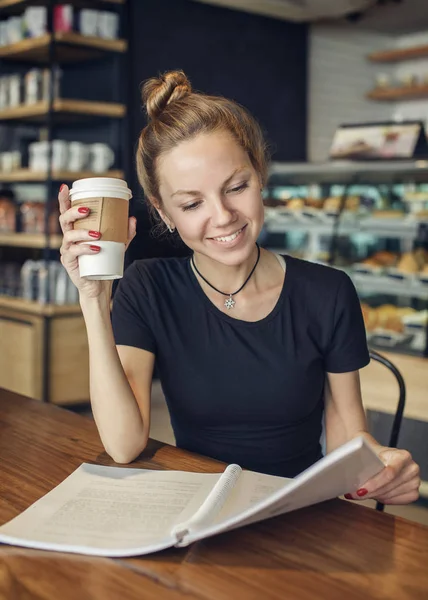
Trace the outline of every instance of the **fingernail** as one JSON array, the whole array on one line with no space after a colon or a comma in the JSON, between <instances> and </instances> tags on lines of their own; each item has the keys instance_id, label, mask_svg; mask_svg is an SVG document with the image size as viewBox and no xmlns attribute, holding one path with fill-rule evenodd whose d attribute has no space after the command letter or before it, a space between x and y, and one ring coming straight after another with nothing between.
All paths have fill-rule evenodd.
<instances>
[{"instance_id":1,"label":"fingernail","mask_svg":"<svg viewBox=\"0 0 428 600\"><path fill-rule=\"evenodd\" d=\"M345 496L344 497L349 500L352 499L352 495L348 493L343 495Z\"/></svg>"},{"instance_id":2,"label":"fingernail","mask_svg":"<svg viewBox=\"0 0 428 600\"><path fill-rule=\"evenodd\" d=\"M90 249L95 252L100 250L100 247L95 245L90 245Z\"/></svg>"},{"instance_id":3,"label":"fingernail","mask_svg":"<svg viewBox=\"0 0 428 600\"><path fill-rule=\"evenodd\" d=\"M60 193L65 187L65 184L62 184L60 187L60 191L59 189Z\"/></svg>"},{"instance_id":4,"label":"fingernail","mask_svg":"<svg viewBox=\"0 0 428 600\"><path fill-rule=\"evenodd\" d=\"M82 214L86 214L89 213L89 208L85 207L79 207L78 210L78 212Z\"/></svg>"},{"instance_id":5,"label":"fingernail","mask_svg":"<svg viewBox=\"0 0 428 600\"><path fill-rule=\"evenodd\" d=\"M362 489L357 490L357 492L356 492L359 497L361 497L365 496L368 492L365 488L360 488Z\"/></svg>"},{"instance_id":6,"label":"fingernail","mask_svg":"<svg viewBox=\"0 0 428 600\"><path fill-rule=\"evenodd\" d=\"M91 237L95 238L99 238L100 236L100 232L94 231L92 231L92 230L88 232Z\"/></svg>"}]
</instances>

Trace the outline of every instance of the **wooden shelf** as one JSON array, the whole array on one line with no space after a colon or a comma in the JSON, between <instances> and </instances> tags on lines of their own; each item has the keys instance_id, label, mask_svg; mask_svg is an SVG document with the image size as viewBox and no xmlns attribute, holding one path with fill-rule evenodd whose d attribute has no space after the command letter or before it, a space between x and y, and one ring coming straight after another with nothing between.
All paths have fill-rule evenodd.
<instances>
[{"instance_id":1,"label":"wooden shelf","mask_svg":"<svg viewBox=\"0 0 428 600\"><path fill-rule=\"evenodd\" d=\"M425 85L390 88L380 88L372 90L367 96L368 99L380 101L391 101L424 98L428 98L428 84Z\"/></svg>"},{"instance_id":2,"label":"wooden shelf","mask_svg":"<svg viewBox=\"0 0 428 600\"><path fill-rule=\"evenodd\" d=\"M112 170L101 173L97 173L90 171L81 171L77 172L71 171L54 171L52 174L52 180L56 182L71 182L80 179L95 177L108 177L122 179L124 178L124 172L120 170ZM43 172L38 172L27 169L21 169L9 172L0 172L0 183L7 183L44 182L47 180L47 174Z\"/></svg>"},{"instance_id":3,"label":"wooden shelf","mask_svg":"<svg viewBox=\"0 0 428 600\"><path fill-rule=\"evenodd\" d=\"M34 315L45 316L51 316L74 315L81 313L80 305L59 305L43 304L33 301L26 300L21 298L0 295L0 308L14 310Z\"/></svg>"},{"instance_id":4,"label":"wooden shelf","mask_svg":"<svg viewBox=\"0 0 428 600\"><path fill-rule=\"evenodd\" d=\"M8 12L16 12L23 9L25 6L29 5L48 6L49 0L0 0L0 10L4 10ZM94 4L98 6L105 4L116 5L121 5L125 4L126 0L92 0L90 4ZM88 0L68 0L67 4L68 3L76 7L88 7Z\"/></svg>"},{"instance_id":5,"label":"wooden shelf","mask_svg":"<svg viewBox=\"0 0 428 600\"><path fill-rule=\"evenodd\" d=\"M428 57L428 45L405 48L380 51L368 55L368 59L373 62L389 63L390 62L397 62L419 58Z\"/></svg>"},{"instance_id":6,"label":"wooden shelf","mask_svg":"<svg viewBox=\"0 0 428 600\"><path fill-rule=\"evenodd\" d=\"M44 248L46 244L46 237L44 234L18 233L10 233L0 232L0 246L18 247L27 248ZM62 235L53 235L49 237L49 247L56 249L60 247L62 239Z\"/></svg>"},{"instance_id":7,"label":"wooden shelf","mask_svg":"<svg viewBox=\"0 0 428 600\"><path fill-rule=\"evenodd\" d=\"M53 110L59 120L74 120L79 117L99 117L122 118L126 115L126 109L125 105L116 103L100 102L70 99L56 99L53 106ZM29 105L21 105L5 109L0 111L0 121L22 120L38 122L43 121L48 112L49 105L47 101L42 101Z\"/></svg>"},{"instance_id":8,"label":"wooden shelf","mask_svg":"<svg viewBox=\"0 0 428 600\"><path fill-rule=\"evenodd\" d=\"M106 52L113 52L122 53L126 51L127 47L127 42L121 39L117 40L109 40L101 38L84 36L75 32L58 32L54 34L54 38L57 43L56 50L56 59L58 63L71 62L77 62L92 59L101 56ZM49 63L49 46L52 36L51 34L46 34L40 37L28 39L6 46L0 47L0 58L12 60L28 61L40 63Z\"/></svg>"}]
</instances>

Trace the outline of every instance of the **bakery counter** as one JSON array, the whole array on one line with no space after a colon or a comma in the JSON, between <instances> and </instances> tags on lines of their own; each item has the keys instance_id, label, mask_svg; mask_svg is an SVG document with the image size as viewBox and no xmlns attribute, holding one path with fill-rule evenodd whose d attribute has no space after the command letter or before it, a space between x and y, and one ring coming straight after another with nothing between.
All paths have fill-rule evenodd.
<instances>
[{"instance_id":1,"label":"bakery counter","mask_svg":"<svg viewBox=\"0 0 428 600\"><path fill-rule=\"evenodd\" d=\"M272 162L269 171L271 182L278 185L291 185L300 186L315 182L322 184L348 184L352 182L362 182L368 184L378 185L385 182L390 184L400 181L408 181L414 183L426 183L428 179L428 160L381 160L369 161L347 160L331 160L323 163L296 163Z\"/></svg>"},{"instance_id":2,"label":"bakery counter","mask_svg":"<svg viewBox=\"0 0 428 600\"><path fill-rule=\"evenodd\" d=\"M388 350L420 356L428 355L428 251L423 240L428 230L426 219L418 219L412 214L400 219L375 216L375 212L384 213L389 211L375 211L364 216L358 213L357 198L348 197L349 207L342 213L338 222L334 211L340 198L328 198L324 201L307 198L292 198L282 207L266 206L266 222L261 241L263 245L278 252L325 264L330 264L345 271L352 279L361 300L369 344L381 351Z\"/></svg>"},{"instance_id":3,"label":"bakery counter","mask_svg":"<svg viewBox=\"0 0 428 600\"><path fill-rule=\"evenodd\" d=\"M374 214L361 215L354 210L347 209L342 212L339 223L336 224L337 213L339 209L340 198L327 199L324 204L328 208L315 208L314 204L307 206L302 198L289 200L286 205L275 207L265 206L265 228L268 233L290 233L298 231L319 235L331 235L335 233L347 236L360 233L372 234L378 238L396 238L402 240L412 240L416 238L420 227L428 224L427 216L407 215L401 212L391 214L393 211L376 211L378 216Z\"/></svg>"},{"instance_id":4,"label":"bakery counter","mask_svg":"<svg viewBox=\"0 0 428 600\"><path fill-rule=\"evenodd\" d=\"M403 254L381 251L376 253L366 260L351 266L349 272L359 293L369 343L375 348L382 350L389 349L398 352L404 352L421 356L427 354L428 344L427 335L428 323L428 252L420 248Z\"/></svg>"},{"instance_id":5,"label":"bakery counter","mask_svg":"<svg viewBox=\"0 0 428 600\"><path fill-rule=\"evenodd\" d=\"M351 271L350 275L359 291L366 294L370 293L379 294L387 294L391 295L411 298L415 298L428 301L428 274L423 281L417 277L403 275L395 276L364 274L359 272Z\"/></svg>"}]
</instances>

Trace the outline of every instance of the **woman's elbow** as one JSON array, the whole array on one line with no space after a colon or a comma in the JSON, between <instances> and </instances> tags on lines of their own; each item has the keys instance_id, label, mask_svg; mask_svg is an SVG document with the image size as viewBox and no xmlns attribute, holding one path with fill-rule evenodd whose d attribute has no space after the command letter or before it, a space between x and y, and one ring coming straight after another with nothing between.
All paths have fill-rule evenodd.
<instances>
[{"instance_id":1,"label":"woman's elbow","mask_svg":"<svg viewBox=\"0 0 428 600\"><path fill-rule=\"evenodd\" d=\"M143 452L147 445L148 439L143 441L144 443L132 448L110 448L105 446L105 450L115 463L120 464L128 464L132 462Z\"/></svg>"}]
</instances>

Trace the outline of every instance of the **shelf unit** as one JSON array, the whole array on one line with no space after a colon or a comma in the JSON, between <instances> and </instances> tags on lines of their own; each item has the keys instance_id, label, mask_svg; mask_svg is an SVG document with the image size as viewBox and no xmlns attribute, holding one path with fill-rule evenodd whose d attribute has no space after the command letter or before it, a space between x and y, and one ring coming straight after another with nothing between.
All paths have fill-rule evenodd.
<instances>
[{"instance_id":1,"label":"shelf unit","mask_svg":"<svg viewBox=\"0 0 428 600\"><path fill-rule=\"evenodd\" d=\"M79 179L94 177L106 177L122 179L124 178L124 171L116 169L100 173L95 173L91 171L81 171L77 172L73 171L52 171L51 175L52 181L59 182L70 182ZM44 172L39 172L28 169L20 169L10 172L0 172L0 183L30 183L45 182L47 178L48 174Z\"/></svg>"},{"instance_id":2,"label":"shelf unit","mask_svg":"<svg viewBox=\"0 0 428 600\"><path fill-rule=\"evenodd\" d=\"M56 42L57 48L57 52L56 59L59 63L76 62L80 60L88 60L102 56L103 52L111 52L124 53L127 49L127 42L121 39L115 40L109 40L101 38L84 36L75 32L56 32L53 34L46 34L37 38L31 38L6 46L0 47L0 58L6 58L9 60L30 61L45 64L49 62L49 47L52 39Z\"/></svg>"},{"instance_id":3,"label":"shelf unit","mask_svg":"<svg viewBox=\"0 0 428 600\"><path fill-rule=\"evenodd\" d=\"M83 117L89 119L94 117L123 118L126 113L126 108L124 104L107 102L97 102L84 100L70 99L54 99L51 109L56 122L63 122L79 120ZM44 121L47 117L50 111L50 106L48 101L42 101L28 105L21 105L0 110L0 121L26 121L39 123Z\"/></svg>"},{"instance_id":4,"label":"shelf unit","mask_svg":"<svg viewBox=\"0 0 428 600\"><path fill-rule=\"evenodd\" d=\"M418 282L396 281L386 276L381 278L379 277L368 277L350 273L351 276L358 290L362 293L390 294L402 297L413 298L417 298L421 300L428 301L428 285L423 284Z\"/></svg>"},{"instance_id":5,"label":"shelf unit","mask_svg":"<svg viewBox=\"0 0 428 600\"><path fill-rule=\"evenodd\" d=\"M356 219L349 222L340 222L337 229L337 233L341 235L351 235L359 233L369 233L380 238L398 238L402 240L413 240L417 235L420 225L428 224L426 220L404 222L396 219L391 219L389 223L385 220L379 219L377 224L376 219L368 218L363 219ZM331 222L327 223L310 221L305 221L297 219L282 219L280 215L277 217L268 216L265 221L266 228L271 233L289 233L295 231L310 233L317 235L333 235L336 229L335 218L331 217Z\"/></svg>"},{"instance_id":6,"label":"shelf unit","mask_svg":"<svg viewBox=\"0 0 428 600\"><path fill-rule=\"evenodd\" d=\"M401 86L378 88L371 90L366 97L371 100L377 101L390 102L405 100L412 100L428 98L428 82L417 85ZM413 47L392 49L374 52L368 55L368 60L377 63L395 63L424 58L428 58L428 44Z\"/></svg>"},{"instance_id":7,"label":"shelf unit","mask_svg":"<svg viewBox=\"0 0 428 600\"><path fill-rule=\"evenodd\" d=\"M46 0L0 0L0 11L11 13L11 12L20 11L27 6L46 6ZM127 0L90 0L91 5L124 5ZM75 7L88 7L88 0L68 0L67 4L71 4Z\"/></svg>"},{"instance_id":8,"label":"shelf unit","mask_svg":"<svg viewBox=\"0 0 428 600\"><path fill-rule=\"evenodd\" d=\"M65 130L69 126L94 126L94 132L103 130L105 122L112 123L109 133L101 141L107 140L118 149L123 145L122 133L125 129L126 103L121 102L126 86L122 85L123 64L128 48L126 31L129 25L126 0L70 0L66 3L76 8L97 8L119 12L122 19L123 38L114 40L85 36L75 32L53 32L53 10L60 0L0 0L0 17L19 14L28 6L45 6L48 13L48 33L37 38L26 39L0 48L0 63L7 62L9 66L21 71L27 66L46 66L51 72L49 97L46 101L12 107L0 111L0 124L8 126L26 125L45 128L44 139L49 142L56 138L57 127L61 127L65 139L71 139ZM15 362L2 370L1 386L14 386L13 390L41 400L62 404L89 401L88 351L85 326L79 305L54 304L48 295L52 292L48 274L46 304L11 296L0 295L0 354ZM94 72L94 59L108 58L110 62L103 61L104 69L112 67L109 100L105 102L98 92L99 101L65 97L74 95L74 86L71 93L54 97L53 70L58 64L75 73L74 65L82 66L84 62L92 62L90 69ZM51 159L46 172L36 172L23 168L9 172L0 172L0 184L44 184L48 201L56 197L59 182L71 183L75 180L90 177L109 177L126 179L126 172L120 168L113 168L103 173L84 171L54 171ZM28 251L27 256L41 256L47 261L60 247L63 239L60 235L21 233L0 233L0 247L19 256ZM1 348L1 340L13 340L14 352L8 354L8 347ZM45 232L49 230L49 202L45 204ZM22 371L22 378L13 378L9 373ZM60 297L66 296L62 281ZM65 374L73 372L72 380ZM86 91L83 85L82 94Z\"/></svg>"},{"instance_id":9,"label":"shelf unit","mask_svg":"<svg viewBox=\"0 0 428 600\"><path fill-rule=\"evenodd\" d=\"M392 63L421 58L428 57L428 45L422 45L408 48L399 48L375 52L368 55L368 59L372 62L383 63Z\"/></svg>"},{"instance_id":10,"label":"shelf unit","mask_svg":"<svg viewBox=\"0 0 428 600\"><path fill-rule=\"evenodd\" d=\"M342 160L323 163L286 163L272 162L270 169L270 179L273 183L283 181L293 185L305 184L309 182L320 183L390 183L395 180L420 183L428 182L428 160L382 161L355 161Z\"/></svg>"},{"instance_id":11,"label":"shelf unit","mask_svg":"<svg viewBox=\"0 0 428 600\"><path fill-rule=\"evenodd\" d=\"M45 234L29 233L8 233L0 232L0 246L10 247L25 248L42 249L47 246L50 249L59 249L62 242L62 237L59 235L50 235L47 239Z\"/></svg>"},{"instance_id":12,"label":"shelf unit","mask_svg":"<svg viewBox=\"0 0 428 600\"><path fill-rule=\"evenodd\" d=\"M397 87L385 88L378 88L373 90L367 94L367 98L372 100L390 102L400 100L406 100L428 98L428 83L423 85L418 85Z\"/></svg>"}]
</instances>

